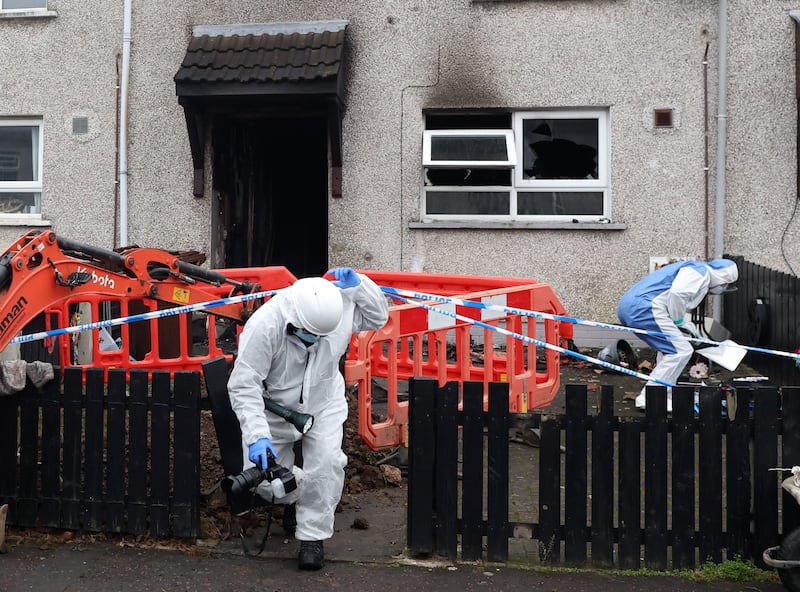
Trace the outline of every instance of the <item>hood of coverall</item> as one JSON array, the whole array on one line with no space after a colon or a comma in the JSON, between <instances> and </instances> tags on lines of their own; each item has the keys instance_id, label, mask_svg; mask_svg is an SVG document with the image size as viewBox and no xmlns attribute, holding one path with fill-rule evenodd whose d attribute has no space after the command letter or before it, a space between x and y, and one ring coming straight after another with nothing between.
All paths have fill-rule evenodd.
<instances>
[{"instance_id":1,"label":"hood of coverall","mask_svg":"<svg viewBox=\"0 0 800 592\"><path fill-rule=\"evenodd\" d=\"M330 334L338 328L343 314L343 303L340 290L326 279L316 277L299 279L287 290L289 296L283 303L283 310L287 320L297 327L321 336Z\"/></svg>"},{"instance_id":2,"label":"hood of coverall","mask_svg":"<svg viewBox=\"0 0 800 592\"><path fill-rule=\"evenodd\" d=\"M708 263L708 267L710 276L710 281L709 288L712 289L719 286L732 284L738 280L738 267L734 261L727 259L716 259Z\"/></svg>"}]
</instances>

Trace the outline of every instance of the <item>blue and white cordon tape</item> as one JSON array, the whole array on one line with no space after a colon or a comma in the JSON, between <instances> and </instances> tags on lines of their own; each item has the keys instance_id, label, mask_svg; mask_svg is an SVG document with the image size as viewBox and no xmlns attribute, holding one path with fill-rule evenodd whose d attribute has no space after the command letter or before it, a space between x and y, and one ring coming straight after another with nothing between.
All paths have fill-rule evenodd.
<instances>
[{"instance_id":1,"label":"blue and white cordon tape","mask_svg":"<svg viewBox=\"0 0 800 592\"><path fill-rule=\"evenodd\" d=\"M9 344L20 343L25 343L46 338L112 326L120 325L139 321L162 318L222 306L228 304L244 302L275 295L277 291L264 291L255 293L223 298L210 301L160 310L90 323L17 336L8 342Z\"/></svg>"},{"instance_id":2,"label":"blue and white cordon tape","mask_svg":"<svg viewBox=\"0 0 800 592\"><path fill-rule=\"evenodd\" d=\"M571 317L492 304L387 287L381 287L385 294L404 302L417 305L441 314L481 326L556 350L576 358L594 363L613 370L669 386L675 385L632 371L627 368L589 357L579 353L506 331L479 321L458 315L434 306L422 305L418 300L432 301L437 304L451 304L518 315L602 328L656 336L674 339L675 335L592 321ZM791 358L798 362L800 358L800 354L732 343L723 344L709 339L681 336L681 338L691 342L716 346L737 347L745 350Z\"/></svg>"}]
</instances>

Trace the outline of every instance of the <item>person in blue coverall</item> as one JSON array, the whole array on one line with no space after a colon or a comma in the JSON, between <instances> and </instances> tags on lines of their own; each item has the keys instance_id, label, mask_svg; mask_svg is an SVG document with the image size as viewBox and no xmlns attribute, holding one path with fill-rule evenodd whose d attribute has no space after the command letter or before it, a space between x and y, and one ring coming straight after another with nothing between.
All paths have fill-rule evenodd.
<instances>
[{"instance_id":1,"label":"person in blue coverall","mask_svg":"<svg viewBox=\"0 0 800 592\"><path fill-rule=\"evenodd\" d=\"M666 265L650 274L630 288L622 297L618 306L618 316L622 324L628 327L665 334L670 337L639 333L640 338L658 352L655 367L635 402L637 409L645 409L645 390L648 385L658 385L655 378L675 385L695 350L685 336L701 337L698 328L685 316L699 305L708 294L723 294L738 278L738 268L734 261L727 259L716 259L709 262L690 260ZM672 412L672 391L668 386L667 411Z\"/></svg>"},{"instance_id":2,"label":"person in blue coverall","mask_svg":"<svg viewBox=\"0 0 800 592\"><path fill-rule=\"evenodd\" d=\"M388 303L380 288L371 279L348 268L337 268L328 273L335 279L303 278L277 293L249 318L241 334L238 352L228 383L230 402L241 426L245 467L256 465L267 469L269 451L283 467L294 467L294 442L302 439L303 469L293 468L297 482L296 489L279 498L265 480L258 488L259 495L296 511L295 537L300 543L298 556L300 569L320 570L324 564L323 541L333 535L335 511L343 490L347 458L342 449L344 424L348 413L344 381L338 365L354 333L382 328L388 320ZM313 428L302 435L290 424L277 415L265 411L263 395L289 409L314 416Z\"/></svg>"}]
</instances>

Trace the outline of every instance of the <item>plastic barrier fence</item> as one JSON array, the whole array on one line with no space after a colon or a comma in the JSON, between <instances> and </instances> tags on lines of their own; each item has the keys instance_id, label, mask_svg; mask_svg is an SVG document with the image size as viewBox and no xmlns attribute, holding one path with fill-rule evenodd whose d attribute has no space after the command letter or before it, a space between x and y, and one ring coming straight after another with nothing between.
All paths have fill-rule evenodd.
<instances>
[{"instance_id":1,"label":"plastic barrier fence","mask_svg":"<svg viewBox=\"0 0 800 592\"><path fill-rule=\"evenodd\" d=\"M510 388L509 411L523 413L551 403L560 386L560 354L548 346L565 346L572 337L573 324L556 318L534 318L522 312L533 311L559 316L566 312L550 286L532 279L458 275L384 272L362 271L385 289L408 290L487 305L482 308L451 302L410 303L392 306L386 327L354 336L344 366L346 384L357 386L360 436L374 450L407 445L407 381L412 377L435 377L441 386L450 381L483 383L486 393L491 382L506 382ZM224 355L229 362L237 347L241 325L208 312L194 311L129 323L110 324L94 329L47 337L45 344L61 366L68 366L160 370L198 370L202 363ZM157 302L82 294L65 300L47 309L45 331L145 314L165 307ZM261 290L277 290L292 284L296 279L284 266L218 270L231 279L261 284ZM230 295L230 286L204 287L221 299ZM383 396L375 396L374 388L385 388L385 414ZM386 417L376 422L372 415L380 413Z\"/></svg>"},{"instance_id":2,"label":"plastic barrier fence","mask_svg":"<svg viewBox=\"0 0 800 592\"><path fill-rule=\"evenodd\" d=\"M92 367L158 370L199 370L203 362L224 355L229 361L236 349L241 326L234 321L216 316L211 312L196 311L188 313L53 337L45 339L45 347L56 356L62 366ZM84 294L66 299L49 308L45 315L45 330L49 330L141 314L169 308L162 303L152 300L128 299ZM277 290L292 284L297 279L284 267L238 268L218 270L231 279L259 283L262 290ZM206 285L204 289L222 298L230 295L231 287Z\"/></svg>"},{"instance_id":3,"label":"plastic barrier fence","mask_svg":"<svg viewBox=\"0 0 800 592\"><path fill-rule=\"evenodd\" d=\"M435 377L441 386L450 381L481 381L487 394L490 382L508 382L511 391L509 412L523 412L549 405L560 387L560 361L558 353L508 336L503 337L488 328L477 328L470 322L453 318L412 304L391 307L389 321L383 329L359 334L352 344L345 363L345 377L347 384L357 384L359 411L359 432L366 445L375 450L407 444L408 403L405 398L408 378L422 376ZM457 275L364 271L379 285L516 308L563 315L566 311L550 286L531 279ZM486 310L451 304L440 304L443 310L559 346L572 338L572 325L554 320L537 321L524 315ZM373 413L382 407L383 397L373 393L373 387L383 385L386 391L385 419L374 423Z\"/></svg>"}]
</instances>

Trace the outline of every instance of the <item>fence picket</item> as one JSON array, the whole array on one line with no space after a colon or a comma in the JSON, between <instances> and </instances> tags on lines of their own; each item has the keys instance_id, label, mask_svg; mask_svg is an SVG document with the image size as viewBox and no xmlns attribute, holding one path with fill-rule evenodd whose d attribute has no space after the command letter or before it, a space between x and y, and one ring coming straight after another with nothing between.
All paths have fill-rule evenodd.
<instances>
[{"instance_id":1,"label":"fence picket","mask_svg":"<svg viewBox=\"0 0 800 592\"><path fill-rule=\"evenodd\" d=\"M509 459L508 442L509 420L509 383L489 383L488 408L489 412L487 453L488 457L487 506L487 560L492 561L505 561L508 557L508 529Z\"/></svg>"},{"instance_id":2,"label":"fence picket","mask_svg":"<svg viewBox=\"0 0 800 592\"><path fill-rule=\"evenodd\" d=\"M67 529L76 530L80 528L82 474L82 423L83 373L80 368L65 368L64 375L64 419L62 504L61 527Z\"/></svg>"},{"instance_id":3,"label":"fence picket","mask_svg":"<svg viewBox=\"0 0 800 592\"><path fill-rule=\"evenodd\" d=\"M604 385L601 389L599 408L592 427L591 448L592 475L591 482L591 554L592 562L599 565L611 565L613 561L614 530L613 525L614 483L613 479L614 463L614 391L612 386Z\"/></svg>"},{"instance_id":4,"label":"fence picket","mask_svg":"<svg viewBox=\"0 0 800 592\"><path fill-rule=\"evenodd\" d=\"M619 423L619 501L618 505L619 519L619 562L621 568L636 570L640 569L641 543L641 486L640 482L641 466L641 420L626 418Z\"/></svg>"},{"instance_id":5,"label":"fence picket","mask_svg":"<svg viewBox=\"0 0 800 592\"><path fill-rule=\"evenodd\" d=\"M781 394L782 441L781 458L781 466L788 468L800 464L800 387L783 387ZM782 533L789 533L800 525L800 506L788 492L781 490L783 512L782 517ZM785 473L781 475L781 479L787 478L791 474Z\"/></svg>"},{"instance_id":6,"label":"fence picket","mask_svg":"<svg viewBox=\"0 0 800 592\"><path fill-rule=\"evenodd\" d=\"M108 375L108 390L106 466L105 528L110 532L119 533L123 531L125 523L125 445L127 432L125 407L126 391L126 373L124 369L110 369Z\"/></svg>"},{"instance_id":7,"label":"fence picket","mask_svg":"<svg viewBox=\"0 0 800 592\"><path fill-rule=\"evenodd\" d=\"M666 569L667 565L667 459L667 438L668 428L666 419L667 403L666 388L662 386L647 386L646 391L645 434L645 467L644 471L645 485L645 566L652 569Z\"/></svg>"},{"instance_id":8,"label":"fence picket","mask_svg":"<svg viewBox=\"0 0 800 592\"><path fill-rule=\"evenodd\" d=\"M436 525L435 531L436 553L444 557L453 558L457 557L458 515L457 480L458 458L458 427L456 416L458 405L459 386L457 382L449 382L440 389L435 399L436 408L435 455L437 466L435 473L435 495Z\"/></svg>"},{"instance_id":9,"label":"fence picket","mask_svg":"<svg viewBox=\"0 0 800 592\"><path fill-rule=\"evenodd\" d=\"M172 533L179 537L199 537L199 506L197 493L200 489L200 459L196 452L200 447L200 381L198 372L179 371L174 373L174 418L173 453L174 461L173 474L174 484L172 500L172 514L173 518Z\"/></svg>"},{"instance_id":10,"label":"fence picket","mask_svg":"<svg viewBox=\"0 0 800 592\"><path fill-rule=\"evenodd\" d=\"M483 523L484 459L483 408L483 384L475 382L465 382L463 389L462 475L462 510L461 514L462 550L462 559L469 561L481 559L482 555Z\"/></svg>"},{"instance_id":11,"label":"fence picket","mask_svg":"<svg viewBox=\"0 0 800 592\"><path fill-rule=\"evenodd\" d=\"M698 544L701 564L710 561L717 563L722 562L722 481L721 448L722 424L720 391L712 388L701 388L699 395L699 469L702 476L698 483L699 495L699 527Z\"/></svg>"},{"instance_id":12,"label":"fence picket","mask_svg":"<svg viewBox=\"0 0 800 592\"><path fill-rule=\"evenodd\" d=\"M38 509L39 451L38 414L39 408L36 389L28 384L22 392L22 399L20 407L19 492L17 507L19 525L26 527L35 527Z\"/></svg>"},{"instance_id":13,"label":"fence picket","mask_svg":"<svg viewBox=\"0 0 800 592\"><path fill-rule=\"evenodd\" d=\"M172 399L170 389L170 373L166 371L153 371L152 376L152 389L150 409L151 419L150 482L150 533L154 536L165 536L169 531L170 509L169 505L170 477L170 416L172 409Z\"/></svg>"},{"instance_id":14,"label":"fence picket","mask_svg":"<svg viewBox=\"0 0 800 592\"><path fill-rule=\"evenodd\" d=\"M726 486L727 549L729 558L738 557L748 561L751 557L750 541L751 499L750 493L751 489L750 439L751 435L750 404L751 389L740 389L735 393L736 401L735 412L727 426L726 445Z\"/></svg>"},{"instance_id":15,"label":"fence picket","mask_svg":"<svg viewBox=\"0 0 800 592\"><path fill-rule=\"evenodd\" d=\"M143 534L147 529L147 485L148 481L147 464L147 453L149 441L148 433L148 394L149 384L147 371L137 369L130 372L130 395L128 401L129 427L128 442L128 474L127 479L128 497L127 510L128 516L127 531L134 534Z\"/></svg>"},{"instance_id":16,"label":"fence picket","mask_svg":"<svg viewBox=\"0 0 800 592\"><path fill-rule=\"evenodd\" d=\"M542 416L540 431L540 449L539 456L540 460L539 497L539 557L541 561L556 563L561 560L561 540L560 531L561 499L560 495L561 475L560 467L561 461L560 447L561 433L560 421L556 418Z\"/></svg>"},{"instance_id":17,"label":"fence picket","mask_svg":"<svg viewBox=\"0 0 800 592\"><path fill-rule=\"evenodd\" d=\"M407 540L410 553L427 556L433 552L433 503L434 461L432 453L434 442L434 403L437 392L436 382L429 378L414 378L409 381L409 427L410 431L409 448L407 523Z\"/></svg>"},{"instance_id":18,"label":"fence picket","mask_svg":"<svg viewBox=\"0 0 800 592\"><path fill-rule=\"evenodd\" d=\"M754 398L753 471L753 499L755 511L755 538L756 548L754 553L757 565L764 566L760 551L774 544L778 537L778 475L768 469L777 467L778 405L778 396L776 387L756 389Z\"/></svg>"},{"instance_id":19,"label":"fence picket","mask_svg":"<svg viewBox=\"0 0 800 592\"><path fill-rule=\"evenodd\" d=\"M694 389L690 388L673 388L672 445L672 562L674 568L690 569L695 567L695 460Z\"/></svg>"},{"instance_id":20,"label":"fence picket","mask_svg":"<svg viewBox=\"0 0 800 592\"><path fill-rule=\"evenodd\" d=\"M43 386L42 409L42 487L39 514L40 525L56 529L60 525L61 505L61 451L62 447L61 436L61 424L62 396L59 390L60 386L60 376L56 373L55 379Z\"/></svg>"},{"instance_id":21,"label":"fence picket","mask_svg":"<svg viewBox=\"0 0 800 592\"><path fill-rule=\"evenodd\" d=\"M565 451L565 493L564 546L565 560L570 563L582 563L586 561L587 481L587 385L577 385L571 384L566 386L565 396L566 402Z\"/></svg>"},{"instance_id":22,"label":"fence picket","mask_svg":"<svg viewBox=\"0 0 800 592\"><path fill-rule=\"evenodd\" d=\"M86 382L85 427L84 481L83 496L83 528L89 531L99 531L102 527L103 491L103 472L104 400L104 368L92 368L85 371Z\"/></svg>"}]
</instances>

